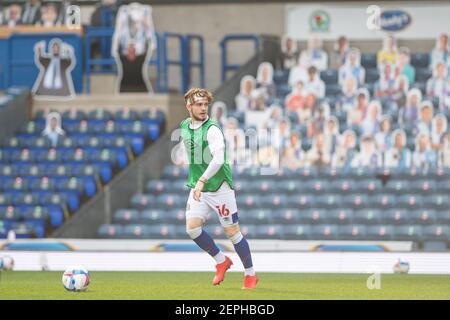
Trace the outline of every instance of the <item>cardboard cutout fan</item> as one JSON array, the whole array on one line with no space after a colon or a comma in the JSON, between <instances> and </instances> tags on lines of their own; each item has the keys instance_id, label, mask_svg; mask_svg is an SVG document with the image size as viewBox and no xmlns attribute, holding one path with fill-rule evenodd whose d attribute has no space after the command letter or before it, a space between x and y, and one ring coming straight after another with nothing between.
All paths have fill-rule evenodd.
<instances>
[{"instance_id":1,"label":"cardboard cutout fan","mask_svg":"<svg viewBox=\"0 0 450 320\"><path fill-rule=\"evenodd\" d=\"M76 64L76 60L73 47L57 38L53 38L49 43L48 48L48 52L45 52L45 41L40 41L34 46L35 62L40 71L36 81L32 89L32 91L37 98L73 98L75 95L74 87L71 72Z\"/></svg>"},{"instance_id":2,"label":"cardboard cutout fan","mask_svg":"<svg viewBox=\"0 0 450 320\"><path fill-rule=\"evenodd\" d=\"M116 25L112 43L112 55L116 61L118 70L117 89L118 92L153 92L148 73L148 64L154 50L156 49L157 43L152 16L152 8L148 5L142 5L138 3L120 6L116 19Z\"/></svg>"}]
</instances>

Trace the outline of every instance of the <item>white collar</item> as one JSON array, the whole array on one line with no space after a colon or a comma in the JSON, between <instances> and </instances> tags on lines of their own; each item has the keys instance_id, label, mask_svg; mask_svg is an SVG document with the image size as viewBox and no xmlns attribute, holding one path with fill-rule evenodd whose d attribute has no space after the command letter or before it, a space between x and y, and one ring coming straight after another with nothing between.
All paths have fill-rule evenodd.
<instances>
[{"instance_id":1,"label":"white collar","mask_svg":"<svg viewBox=\"0 0 450 320\"><path fill-rule=\"evenodd\" d=\"M193 121L191 117L189 124L189 128L195 130L202 126L205 122L209 120L209 116L207 116L207 118L203 121L202 122L198 121Z\"/></svg>"}]
</instances>

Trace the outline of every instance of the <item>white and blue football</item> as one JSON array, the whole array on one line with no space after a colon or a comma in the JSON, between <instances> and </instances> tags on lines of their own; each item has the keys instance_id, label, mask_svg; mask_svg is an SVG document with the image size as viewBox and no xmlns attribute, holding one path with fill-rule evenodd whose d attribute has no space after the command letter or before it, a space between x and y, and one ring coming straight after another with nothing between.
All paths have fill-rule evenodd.
<instances>
[{"instance_id":1,"label":"white and blue football","mask_svg":"<svg viewBox=\"0 0 450 320\"><path fill-rule=\"evenodd\" d=\"M88 288L90 281L90 274L88 270L84 268L80 267L70 267L65 270L63 275L62 280L63 285L66 290L75 292L84 291Z\"/></svg>"}]
</instances>

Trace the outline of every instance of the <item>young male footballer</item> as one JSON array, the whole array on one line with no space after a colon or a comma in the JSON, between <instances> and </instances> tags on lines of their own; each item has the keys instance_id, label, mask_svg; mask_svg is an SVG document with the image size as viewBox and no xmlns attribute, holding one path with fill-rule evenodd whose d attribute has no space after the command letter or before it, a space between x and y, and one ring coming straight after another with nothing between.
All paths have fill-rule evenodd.
<instances>
[{"instance_id":1,"label":"young male footballer","mask_svg":"<svg viewBox=\"0 0 450 320\"><path fill-rule=\"evenodd\" d=\"M252 289L256 287L258 279L253 268L252 258L248 242L241 233L238 222L238 215L231 169L227 161L224 135L217 123L208 117L208 109L214 97L208 90L199 88L192 88L184 96L188 112L190 117L181 122L181 135L187 154L189 162L188 185L191 189L187 203L186 212L186 231L198 246L212 256L216 262L216 273L212 283L217 286L223 281L225 273L233 263L230 258L224 255L217 246L209 234L202 228L210 209L216 212L228 238L232 242L237 253L240 258L245 269L244 281L242 289Z\"/></svg>"}]
</instances>

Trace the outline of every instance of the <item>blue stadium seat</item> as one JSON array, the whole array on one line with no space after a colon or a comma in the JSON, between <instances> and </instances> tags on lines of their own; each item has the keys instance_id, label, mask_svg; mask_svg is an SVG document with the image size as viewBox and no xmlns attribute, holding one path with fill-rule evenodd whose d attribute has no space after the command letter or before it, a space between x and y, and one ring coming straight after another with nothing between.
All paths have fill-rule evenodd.
<instances>
[{"instance_id":1,"label":"blue stadium seat","mask_svg":"<svg viewBox=\"0 0 450 320\"><path fill-rule=\"evenodd\" d=\"M357 210L359 209L368 207L369 199L368 195L355 193L355 194L350 195L346 196L343 197L343 206L347 207L348 208L352 208L353 210Z\"/></svg>"},{"instance_id":2,"label":"blue stadium seat","mask_svg":"<svg viewBox=\"0 0 450 320\"><path fill-rule=\"evenodd\" d=\"M147 110L147 111L142 112L140 116L140 119L144 121L149 120L151 120L161 125L164 121L165 120L165 116L164 112L160 110L156 110L156 112L151 111Z\"/></svg>"},{"instance_id":3,"label":"blue stadium seat","mask_svg":"<svg viewBox=\"0 0 450 320\"><path fill-rule=\"evenodd\" d=\"M112 119L112 113L102 108L98 108L95 110L91 111L88 113L88 117L89 119L104 120Z\"/></svg>"},{"instance_id":4,"label":"blue stadium seat","mask_svg":"<svg viewBox=\"0 0 450 320\"><path fill-rule=\"evenodd\" d=\"M114 217L114 222L118 224L134 224L138 222L139 218L139 214L137 210L135 209L120 209L115 212Z\"/></svg>"},{"instance_id":5,"label":"blue stadium seat","mask_svg":"<svg viewBox=\"0 0 450 320\"><path fill-rule=\"evenodd\" d=\"M166 179L181 178L186 178L187 176L187 168L174 166L175 165L170 165L165 167L164 166L162 178Z\"/></svg>"},{"instance_id":6,"label":"blue stadium seat","mask_svg":"<svg viewBox=\"0 0 450 320\"><path fill-rule=\"evenodd\" d=\"M331 186L332 191L338 193L342 195L352 194L354 192L358 190L361 191L361 189L357 189L357 182L350 179L344 179L346 178L343 179L335 179L335 181L331 182Z\"/></svg>"},{"instance_id":7,"label":"blue stadium seat","mask_svg":"<svg viewBox=\"0 0 450 320\"><path fill-rule=\"evenodd\" d=\"M277 85L277 97L283 98L287 96L287 95L291 93L292 89L291 88L288 84L281 84Z\"/></svg>"},{"instance_id":8,"label":"blue stadium seat","mask_svg":"<svg viewBox=\"0 0 450 320\"><path fill-rule=\"evenodd\" d=\"M396 203L396 198L393 194L381 193L383 194L378 194L373 196L369 198L370 204L369 202L370 207L375 208L382 209L386 210L392 208Z\"/></svg>"},{"instance_id":9,"label":"blue stadium seat","mask_svg":"<svg viewBox=\"0 0 450 320\"><path fill-rule=\"evenodd\" d=\"M281 193L274 193L272 194L260 196L261 205L272 210L276 209L277 208L281 208L285 206L287 202L287 196Z\"/></svg>"},{"instance_id":10,"label":"blue stadium seat","mask_svg":"<svg viewBox=\"0 0 450 320\"><path fill-rule=\"evenodd\" d=\"M293 208L302 209L307 209L312 207L315 206L315 199L312 195L308 195L304 194L302 195L294 195L287 197L287 203L286 205Z\"/></svg>"},{"instance_id":11,"label":"blue stadium seat","mask_svg":"<svg viewBox=\"0 0 450 320\"><path fill-rule=\"evenodd\" d=\"M155 204L160 208L172 209L176 208L185 207L187 198L187 196L180 196L176 194L164 194L156 196L156 202Z\"/></svg>"},{"instance_id":12,"label":"blue stadium seat","mask_svg":"<svg viewBox=\"0 0 450 320\"><path fill-rule=\"evenodd\" d=\"M175 186L174 184L178 184L174 180L173 184L171 181L167 180L151 180L147 182L146 186L146 190L148 193L156 195L156 194L160 194L168 192L171 190L178 190Z\"/></svg>"},{"instance_id":13,"label":"blue stadium seat","mask_svg":"<svg viewBox=\"0 0 450 320\"><path fill-rule=\"evenodd\" d=\"M131 204L133 208L139 209L143 209L147 208L151 206L155 206L157 204L156 201L155 197L153 195L145 194L136 194L132 197L131 202Z\"/></svg>"},{"instance_id":14,"label":"blue stadium seat","mask_svg":"<svg viewBox=\"0 0 450 320\"><path fill-rule=\"evenodd\" d=\"M445 224L450 225L450 211L449 209L445 209L443 210L437 210L436 213L435 219L437 223Z\"/></svg>"},{"instance_id":15,"label":"blue stadium seat","mask_svg":"<svg viewBox=\"0 0 450 320\"><path fill-rule=\"evenodd\" d=\"M419 68L428 68L430 58L429 53L411 53L411 63L414 67Z\"/></svg>"},{"instance_id":16,"label":"blue stadium seat","mask_svg":"<svg viewBox=\"0 0 450 320\"><path fill-rule=\"evenodd\" d=\"M165 215L167 211L163 209L145 209L139 214L138 215L138 222L142 224L152 225L165 223L166 219Z\"/></svg>"},{"instance_id":17,"label":"blue stadium seat","mask_svg":"<svg viewBox=\"0 0 450 320\"><path fill-rule=\"evenodd\" d=\"M311 236L313 240L336 240L338 237L338 226L334 225L318 225L312 227L312 231Z\"/></svg>"},{"instance_id":18,"label":"blue stadium seat","mask_svg":"<svg viewBox=\"0 0 450 320\"><path fill-rule=\"evenodd\" d=\"M13 223L17 221L21 218L21 212L20 208L17 207L12 205L0 205L0 220L5 221L3 222Z\"/></svg>"},{"instance_id":19,"label":"blue stadium seat","mask_svg":"<svg viewBox=\"0 0 450 320\"><path fill-rule=\"evenodd\" d=\"M450 192L450 181L448 180L441 180L443 181L438 181L436 186L437 188L435 189L439 190L440 193L445 193L449 194Z\"/></svg>"},{"instance_id":20,"label":"blue stadium seat","mask_svg":"<svg viewBox=\"0 0 450 320\"><path fill-rule=\"evenodd\" d=\"M280 84L287 83L289 75L289 69L277 69L274 71L273 78L273 79L276 84Z\"/></svg>"},{"instance_id":21,"label":"blue stadium seat","mask_svg":"<svg viewBox=\"0 0 450 320\"><path fill-rule=\"evenodd\" d=\"M294 208L282 208L273 211L273 219L274 223L279 224L292 224L299 223L301 214L300 211Z\"/></svg>"},{"instance_id":22,"label":"blue stadium seat","mask_svg":"<svg viewBox=\"0 0 450 320\"><path fill-rule=\"evenodd\" d=\"M304 187L304 183L302 181L290 179L285 179L284 181L277 186L280 188L279 191L287 194L291 194L301 192L301 191Z\"/></svg>"},{"instance_id":23,"label":"blue stadium seat","mask_svg":"<svg viewBox=\"0 0 450 320\"><path fill-rule=\"evenodd\" d=\"M189 194L190 189L187 185L187 183L185 179L179 179L177 180L173 180L172 182L167 188L166 192L170 190L171 190L171 192L183 194Z\"/></svg>"},{"instance_id":24,"label":"blue stadium seat","mask_svg":"<svg viewBox=\"0 0 450 320\"><path fill-rule=\"evenodd\" d=\"M325 85L332 84L337 84L338 80L338 74L337 70L333 69L328 69L321 72L320 73L320 79L324 81Z\"/></svg>"},{"instance_id":25,"label":"blue stadium seat","mask_svg":"<svg viewBox=\"0 0 450 320\"><path fill-rule=\"evenodd\" d=\"M366 209L362 209L353 211L352 221L355 223L359 224L370 225L378 224L382 222L382 211L376 209L368 208Z\"/></svg>"},{"instance_id":26,"label":"blue stadium seat","mask_svg":"<svg viewBox=\"0 0 450 320\"><path fill-rule=\"evenodd\" d=\"M146 239L150 238L151 231L150 230L150 226L146 225L138 224L131 224L129 225L125 225L123 229L123 236L124 238L133 239Z\"/></svg>"},{"instance_id":27,"label":"blue stadium seat","mask_svg":"<svg viewBox=\"0 0 450 320\"><path fill-rule=\"evenodd\" d=\"M244 237L249 238L247 239L252 239L256 237L256 231L258 227L253 225L244 224L240 226L241 231Z\"/></svg>"},{"instance_id":28,"label":"blue stadium seat","mask_svg":"<svg viewBox=\"0 0 450 320\"><path fill-rule=\"evenodd\" d=\"M347 224L351 221L353 220L353 211L349 209L343 208L341 209L337 209L328 211L326 215L326 223L333 224Z\"/></svg>"},{"instance_id":29,"label":"blue stadium seat","mask_svg":"<svg viewBox=\"0 0 450 320\"><path fill-rule=\"evenodd\" d=\"M449 227L448 225L438 224L433 224L435 225L425 226L423 228L423 238L427 240L437 240L450 241L450 232Z\"/></svg>"},{"instance_id":30,"label":"blue stadium seat","mask_svg":"<svg viewBox=\"0 0 450 320\"><path fill-rule=\"evenodd\" d=\"M8 164L0 164L0 175L7 176L14 176L18 175L18 173L17 166Z\"/></svg>"},{"instance_id":31,"label":"blue stadium seat","mask_svg":"<svg viewBox=\"0 0 450 320\"><path fill-rule=\"evenodd\" d=\"M361 64L366 70L372 68L376 68L377 66L377 59L376 54L372 53L362 53L361 56Z\"/></svg>"},{"instance_id":32,"label":"blue stadium seat","mask_svg":"<svg viewBox=\"0 0 450 320\"><path fill-rule=\"evenodd\" d=\"M408 220L410 223L417 224L425 225L432 224L436 222L437 213L433 210L425 209L420 209L418 210L408 211Z\"/></svg>"},{"instance_id":33,"label":"blue stadium seat","mask_svg":"<svg viewBox=\"0 0 450 320\"><path fill-rule=\"evenodd\" d=\"M392 194L398 195L402 195L409 192L410 182L406 180L400 180L394 179L396 180L389 180L384 188L384 191L389 193Z\"/></svg>"},{"instance_id":34,"label":"blue stadium seat","mask_svg":"<svg viewBox=\"0 0 450 320\"><path fill-rule=\"evenodd\" d=\"M378 69L374 68L369 68L371 69L366 69L366 74L365 79L368 84L373 84L377 81L379 80L379 74Z\"/></svg>"},{"instance_id":35,"label":"blue stadium seat","mask_svg":"<svg viewBox=\"0 0 450 320\"><path fill-rule=\"evenodd\" d=\"M176 227L173 225L163 224L159 224L161 225L152 225L147 227L148 231L147 238L154 239L171 239L175 238L176 234Z\"/></svg>"},{"instance_id":36,"label":"blue stadium seat","mask_svg":"<svg viewBox=\"0 0 450 320\"><path fill-rule=\"evenodd\" d=\"M432 72L429 68L425 67L426 68L416 68L416 76L415 78L416 82L420 82L424 83L432 76Z\"/></svg>"},{"instance_id":37,"label":"blue stadium seat","mask_svg":"<svg viewBox=\"0 0 450 320\"><path fill-rule=\"evenodd\" d=\"M342 90L340 86L341 85L335 84L328 84L325 89L325 94L327 97L330 96L335 96L340 94Z\"/></svg>"},{"instance_id":38,"label":"blue stadium seat","mask_svg":"<svg viewBox=\"0 0 450 320\"><path fill-rule=\"evenodd\" d=\"M259 239L282 239L284 236L284 231L283 226L279 225L264 225L256 227L256 231L255 236L252 238Z\"/></svg>"},{"instance_id":39,"label":"blue stadium seat","mask_svg":"<svg viewBox=\"0 0 450 320\"><path fill-rule=\"evenodd\" d=\"M434 180L426 179L416 179L414 180L410 180L409 183L409 191L414 194L429 195L433 194L436 190L436 183Z\"/></svg>"},{"instance_id":40,"label":"blue stadium seat","mask_svg":"<svg viewBox=\"0 0 450 320\"><path fill-rule=\"evenodd\" d=\"M409 210L413 210L417 209L422 208L423 202L422 196L413 194L405 194L407 195L398 196L396 206L400 208L404 208Z\"/></svg>"},{"instance_id":41,"label":"blue stadium seat","mask_svg":"<svg viewBox=\"0 0 450 320\"><path fill-rule=\"evenodd\" d=\"M361 240L366 238L367 236L367 227L363 225L343 225L338 227L338 238L341 240Z\"/></svg>"},{"instance_id":42,"label":"blue stadium seat","mask_svg":"<svg viewBox=\"0 0 450 320\"><path fill-rule=\"evenodd\" d=\"M186 215L185 208L179 209L169 210L164 212L164 219L165 223L178 225L182 225L184 226L186 222Z\"/></svg>"},{"instance_id":43,"label":"blue stadium seat","mask_svg":"<svg viewBox=\"0 0 450 320\"><path fill-rule=\"evenodd\" d=\"M134 120L139 118L139 116L137 112L136 111L127 109L128 110L121 109L123 110L116 111L114 114L114 119L119 121L122 120Z\"/></svg>"},{"instance_id":44,"label":"blue stadium seat","mask_svg":"<svg viewBox=\"0 0 450 320\"><path fill-rule=\"evenodd\" d=\"M101 225L97 233L98 237L101 238L123 238L123 232L124 226L115 224L104 224L102 225Z\"/></svg>"},{"instance_id":45,"label":"blue stadium seat","mask_svg":"<svg viewBox=\"0 0 450 320\"><path fill-rule=\"evenodd\" d=\"M363 192L371 195L376 194L382 191L383 189L383 185L380 179L364 179L360 181L355 183L355 189L360 191L358 192Z\"/></svg>"},{"instance_id":46,"label":"blue stadium seat","mask_svg":"<svg viewBox=\"0 0 450 320\"><path fill-rule=\"evenodd\" d=\"M297 224L291 224L293 225L288 225L284 227L284 238L282 239L289 240L306 240L311 238L312 230L311 231L311 226L307 225Z\"/></svg>"},{"instance_id":47,"label":"blue stadium seat","mask_svg":"<svg viewBox=\"0 0 450 320\"><path fill-rule=\"evenodd\" d=\"M392 224L392 225L397 224L399 225L408 223L409 222L408 211L405 209L400 209L396 208L398 209L391 209L387 211L384 212L383 215L382 219L383 223Z\"/></svg>"},{"instance_id":48,"label":"blue stadium seat","mask_svg":"<svg viewBox=\"0 0 450 320\"><path fill-rule=\"evenodd\" d=\"M210 224L211 225L207 225L204 227L207 232L215 239L227 239L227 238L222 226ZM185 235L187 233L184 231ZM185 230L185 227L183 227L184 229Z\"/></svg>"},{"instance_id":49,"label":"blue stadium seat","mask_svg":"<svg viewBox=\"0 0 450 320\"><path fill-rule=\"evenodd\" d=\"M392 240L392 239L394 235L394 227L389 225L375 225L373 226L368 226L367 229L367 240L372 240L381 241Z\"/></svg>"},{"instance_id":50,"label":"blue stadium seat","mask_svg":"<svg viewBox=\"0 0 450 320\"><path fill-rule=\"evenodd\" d=\"M402 225L400 226L395 226L394 229L394 236L395 240L406 241L419 241L422 235L422 226L416 225Z\"/></svg>"},{"instance_id":51,"label":"blue stadium seat","mask_svg":"<svg viewBox=\"0 0 450 320\"><path fill-rule=\"evenodd\" d=\"M333 194L329 193L329 194L322 195L315 197L316 199L315 203L315 207L319 208L328 209L338 208L342 206L342 204L344 197L338 194Z\"/></svg>"},{"instance_id":52,"label":"blue stadium seat","mask_svg":"<svg viewBox=\"0 0 450 320\"><path fill-rule=\"evenodd\" d=\"M311 208L313 209L304 210L300 210L299 223L304 224L319 224L326 223L327 212L325 209Z\"/></svg>"},{"instance_id":53,"label":"blue stadium seat","mask_svg":"<svg viewBox=\"0 0 450 320\"><path fill-rule=\"evenodd\" d=\"M151 141L155 141L159 138L160 134L161 128L159 123L155 123L152 121L147 120L143 120L142 122L146 130L148 136Z\"/></svg>"},{"instance_id":54,"label":"blue stadium seat","mask_svg":"<svg viewBox=\"0 0 450 320\"><path fill-rule=\"evenodd\" d=\"M10 229L14 231L17 239L23 239L34 238L39 237L37 236L43 237L43 230L40 228L38 228L32 224L28 223L18 222L12 224Z\"/></svg>"},{"instance_id":55,"label":"blue stadium seat","mask_svg":"<svg viewBox=\"0 0 450 320\"><path fill-rule=\"evenodd\" d=\"M248 190L248 192L255 193L268 194L273 193L276 188L271 180L267 179L260 179L262 180L251 181L245 185Z\"/></svg>"},{"instance_id":56,"label":"blue stadium seat","mask_svg":"<svg viewBox=\"0 0 450 320\"><path fill-rule=\"evenodd\" d=\"M329 181L323 179L314 179L316 180L311 180L304 183L306 189L311 190L314 194L318 195L321 194L325 194L331 190Z\"/></svg>"},{"instance_id":57,"label":"blue stadium seat","mask_svg":"<svg viewBox=\"0 0 450 320\"><path fill-rule=\"evenodd\" d=\"M250 224L261 225L268 224L272 223L272 220L271 211L266 209L253 209L251 210L250 210L239 213L239 221L243 223L244 224Z\"/></svg>"},{"instance_id":58,"label":"blue stadium seat","mask_svg":"<svg viewBox=\"0 0 450 320\"><path fill-rule=\"evenodd\" d=\"M262 206L261 199L259 195L255 194L247 194L243 195L237 195L236 199L238 208L247 209L258 208Z\"/></svg>"},{"instance_id":59,"label":"blue stadium seat","mask_svg":"<svg viewBox=\"0 0 450 320\"><path fill-rule=\"evenodd\" d=\"M62 122L65 123L69 120L78 120L78 121L86 118L86 115L84 111L80 110L76 110L75 112L71 112L71 110L67 110L62 113Z\"/></svg>"},{"instance_id":60,"label":"blue stadium seat","mask_svg":"<svg viewBox=\"0 0 450 320\"><path fill-rule=\"evenodd\" d=\"M442 211L446 210L450 210L450 202L449 198L447 194L434 194L423 198L424 203L424 207L428 209L434 209Z\"/></svg>"}]
</instances>

